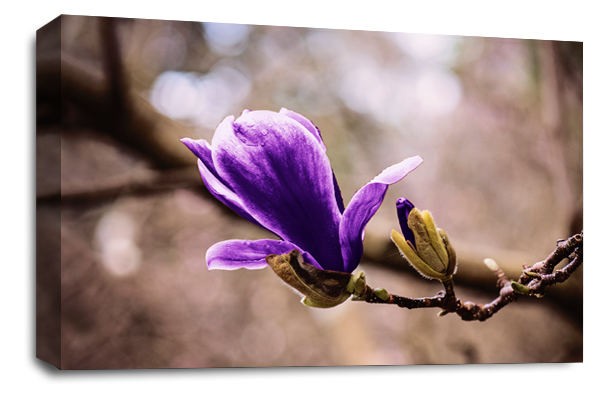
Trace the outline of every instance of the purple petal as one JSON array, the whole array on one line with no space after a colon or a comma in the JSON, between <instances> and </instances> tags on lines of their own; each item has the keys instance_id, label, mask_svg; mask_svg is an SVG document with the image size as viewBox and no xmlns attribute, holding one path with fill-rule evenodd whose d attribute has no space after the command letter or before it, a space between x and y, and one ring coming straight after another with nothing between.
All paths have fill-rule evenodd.
<instances>
[{"instance_id":1,"label":"purple petal","mask_svg":"<svg viewBox=\"0 0 598 400\"><path fill-rule=\"evenodd\" d=\"M343 214L345 210L344 204L342 196L337 180L333 170L333 182L334 186L335 196L340 213Z\"/></svg>"},{"instance_id":2,"label":"purple petal","mask_svg":"<svg viewBox=\"0 0 598 400\"><path fill-rule=\"evenodd\" d=\"M270 111L255 111L243 115L236 121L231 117L226 118L217 128L213 141L214 161L216 170L239 197L248 212L265 227L287 241L294 243L315 257L325 269L343 271L343 264L338 231L341 215L335 194L332 170L324 149L314 134L294 119Z\"/></svg>"},{"instance_id":3,"label":"purple petal","mask_svg":"<svg viewBox=\"0 0 598 400\"><path fill-rule=\"evenodd\" d=\"M374 178L370 183L382 183L388 185L393 184L399 181L416 168L424 161L420 156L415 156L406 159L399 163L391 166L387 168Z\"/></svg>"},{"instance_id":4,"label":"purple petal","mask_svg":"<svg viewBox=\"0 0 598 400\"><path fill-rule=\"evenodd\" d=\"M293 111L289 110L285 108L281 108L279 113L295 120L302 125L312 133L323 147L325 151L326 149L320 130L309 120L302 115ZM335 196L339 210L342 215L345 209L342 196L335 176L333 171L333 180L335 192Z\"/></svg>"},{"instance_id":5,"label":"purple petal","mask_svg":"<svg viewBox=\"0 0 598 400\"><path fill-rule=\"evenodd\" d=\"M347 272L351 272L356 268L360 261L363 254L363 246L364 230L366 225L381 205L389 185L397 182L403 178L424 161L418 156L407 159L386 169L358 191L353 197L343 215L340 225L340 238L345 270Z\"/></svg>"},{"instance_id":6,"label":"purple petal","mask_svg":"<svg viewBox=\"0 0 598 400\"><path fill-rule=\"evenodd\" d=\"M241 268L250 269L259 269L267 267L268 265L264 258L271 254L285 254L295 249L299 250L302 254L306 262L313 265L319 269L323 269L310 254L305 252L295 245L289 242L268 239L254 241L246 240L230 240L217 243L209 248L206 254L206 258L208 269L213 269L232 270Z\"/></svg>"},{"instance_id":7,"label":"purple petal","mask_svg":"<svg viewBox=\"0 0 598 400\"><path fill-rule=\"evenodd\" d=\"M212 159L212 152L208 143L204 140L196 141L188 138L180 139L198 158L198 166L200 174L207 188L217 199L247 220L261 227L264 227L252 217L245 209L241 200L230 188L226 183L221 180L216 171Z\"/></svg>"},{"instance_id":8,"label":"purple petal","mask_svg":"<svg viewBox=\"0 0 598 400\"><path fill-rule=\"evenodd\" d=\"M220 178L215 170L212 158L212 151L210 146L208 142L204 140L195 140L188 138L184 138L180 140L200 159L203 164L210 172L215 177L220 180Z\"/></svg>"},{"instance_id":9,"label":"purple petal","mask_svg":"<svg viewBox=\"0 0 598 400\"><path fill-rule=\"evenodd\" d=\"M408 223L408 218L409 214L414 207L414 205L407 199L403 197L397 199L396 204L398 218L402 233L405 239L409 241L415 246L415 239L413 231L409 228Z\"/></svg>"},{"instance_id":10,"label":"purple petal","mask_svg":"<svg viewBox=\"0 0 598 400\"><path fill-rule=\"evenodd\" d=\"M279 113L294 120L298 122L314 135L318 141L324 148L326 151L326 148L322 138L319 130L311 121L300 114L282 107Z\"/></svg>"}]
</instances>

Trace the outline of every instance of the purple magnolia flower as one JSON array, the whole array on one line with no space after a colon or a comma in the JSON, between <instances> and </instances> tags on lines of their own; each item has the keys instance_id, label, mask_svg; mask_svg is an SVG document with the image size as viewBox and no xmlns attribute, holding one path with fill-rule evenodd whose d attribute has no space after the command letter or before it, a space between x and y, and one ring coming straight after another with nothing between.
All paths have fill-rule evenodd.
<instances>
[{"instance_id":1,"label":"purple magnolia flower","mask_svg":"<svg viewBox=\"0 0 598 400\"><path fill-rule=\"evenodd\" d=\"M419 156L409 158L384 170L355 194L346 209L335 177L326 154L326 149L320 133L313 123L298 113L282 108L279 113L268 111L245 111L236 121L232 115L224 119L216 129L211 146L204 140L181 139L198 158L199 170L206 186L215 197L247 220L276 234L283 240L229 240L215 244L207 251L206 258L209 269L257 269L267 267L266 257L271 254L285 254L295 249L300 251L306 262L320 269L350 273L356 268L363 254L364 229L383 201L388 185L398 182L423 161Z\"/></svg>"}]
</instances>

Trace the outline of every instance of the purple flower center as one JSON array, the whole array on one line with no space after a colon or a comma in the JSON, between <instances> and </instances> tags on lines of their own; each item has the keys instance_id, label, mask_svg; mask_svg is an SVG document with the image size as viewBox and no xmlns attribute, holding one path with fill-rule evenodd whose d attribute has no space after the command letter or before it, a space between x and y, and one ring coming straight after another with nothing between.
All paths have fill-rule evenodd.
<instances>
[{"instance_id":1,"label":"purple flower center","mask_svg":"<svg viewBox=\"0 0 598 400\"><path fill-rule=\"evenodd\" d=\"M402 233L406 240L411 242L415 248L416 247L414 234L408 225L408 218L409 214L414 207L414 206L410 201L403 197L396 200L397 213Z\"/></svg>"}]
</instances>

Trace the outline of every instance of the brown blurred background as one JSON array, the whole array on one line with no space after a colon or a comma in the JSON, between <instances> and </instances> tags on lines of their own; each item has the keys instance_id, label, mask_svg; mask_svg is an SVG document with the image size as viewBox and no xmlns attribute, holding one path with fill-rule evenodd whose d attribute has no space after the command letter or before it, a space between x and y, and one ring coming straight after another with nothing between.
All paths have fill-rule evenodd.
<instances>
[{"instance_id":1,"label":"brown blurred background","mask_svg":"<svg viewBox=\"0 0 598 400\"><path fill-rule=\"evenodd\" d=\"M232 367L326 365L582 362L582 270L542 299L521 299L485 322L463 322L456 316L436 317L437 310L410 310L348 302L331 310L309 309L269 271L207 271L204 252L217 241L238 238L256 239L274 237L221 206L203 187L194 156L178 140L183 137L211 139L216 126L227 115L239 116L243 109L290 109L305 115L320 128L345 200L387 166L417 154L426 161L408 177L388 190L386 200L367 228L364 262L369 285L407 296L431 296L441 289L440 284L423 280L407 267L389 240L390 229L398 229L393 202L401 195L434 214L437 224L448 232L460 258L456 292L462 300L488 302L497 295L492 274L481 261L491 256L515 279L524 265L542 260L554 249L556 241L582 230L583 43L148 20L63 16L37 32L37 356L65 369Z\"/></svg>"}]
</instances>

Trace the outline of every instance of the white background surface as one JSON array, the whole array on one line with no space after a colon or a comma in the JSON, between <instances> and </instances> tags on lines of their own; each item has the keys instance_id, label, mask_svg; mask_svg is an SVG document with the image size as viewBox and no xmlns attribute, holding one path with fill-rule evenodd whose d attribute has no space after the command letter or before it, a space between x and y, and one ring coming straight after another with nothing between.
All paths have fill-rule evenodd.
<instances>
[{"instance_id":1,"label":"white background surface","mask_svg":"<svg viewBox=\"0 0 598 400\"><path fill-rule=\"evenodd\" d=\"M0 109L2 113L2 192L0 253L2 257L0 291L2 323L1 335L0 396L7 399L51 398L119 399L123 398L152 399L221 398L283 398L422 399L443 396L462 399L525 398L595 398L596 358L596 307L591 304L592 282L597 279L594 229L596 220L592 206L596 201L594 181L597 119L596 114L598 32L591 2L570 0L565 2L515 1L488 2L474 1L408 1L370 0L357 2L334 0L268 1L264 0L238 1L219 0L205 1L130 2L107 0L88 2L60 0L44 1L3 2L1 31L2 56ZM584 165L586 253L584 268L586 295L585 301L584 364L376 367L129 371L57 371L35 358L34 195L35 31L60 14L71 14L258 24L504 37L584 41L584 98L585 106Z\"/></svg>"}]
</instances>

